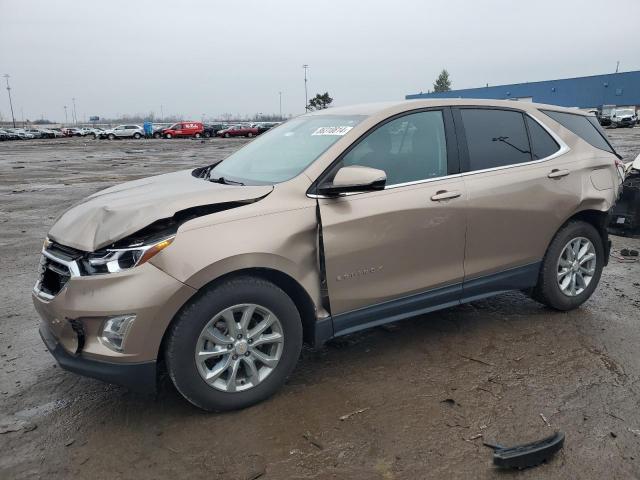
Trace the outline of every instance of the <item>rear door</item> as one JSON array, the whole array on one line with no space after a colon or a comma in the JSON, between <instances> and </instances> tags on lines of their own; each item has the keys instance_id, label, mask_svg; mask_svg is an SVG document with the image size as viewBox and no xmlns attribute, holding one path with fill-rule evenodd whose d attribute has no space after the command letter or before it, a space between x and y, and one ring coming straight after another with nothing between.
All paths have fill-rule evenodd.
<instances>
[{"instance_id":1,"label":"rear door","mask_svg":"<svg viewBox=\"0 0 640 480\"><path fill-rule=\"evenodd\" d=\"M426 308L433 303L457 302L462 283L466 220L464 184L458 172L457 148L450 109L444 108L411 112L388 120L357 141L327 174L328 179L340 166L359 165L385 170L387 177L387 187L382 191L360 193L320 200L327 282L335 333L344 333L378 323L395 315ZM348 311L357 313L345 316Z\"/></svg>"},{"instance_id":2,"label":"rear door","mask_svg":"<svg viewBox=\"0 0 640 480\"><path fill-rule=\"evenodd\" d=\"M480 296L493 290L525 288L536 283L539 264L550 240L564 220L576 209L576 176L571 174L573 168L565 153L567 149L559 138L535 119L519 110L480 107L454 108L454 116L461 148L461 159L465 188L468 194L467 238L465 252L465 297Z\"/></svg>"}]
</instances>

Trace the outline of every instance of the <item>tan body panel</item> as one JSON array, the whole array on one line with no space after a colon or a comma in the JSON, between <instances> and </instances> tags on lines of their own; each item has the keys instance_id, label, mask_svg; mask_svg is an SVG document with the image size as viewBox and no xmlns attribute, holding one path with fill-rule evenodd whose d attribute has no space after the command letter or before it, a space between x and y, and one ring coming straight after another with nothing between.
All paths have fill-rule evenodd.
<instances>
[{"instance_id":1,"label":"tan body panel","mask_svg":"<svg viewBox=\"0 0 640 480\"><path fill-rule=\"evenodd\" d=\"M235 271L253 268L262 268L280 271L298 282L305 290L314 303L320 316L326 315L321 310L317 239L316 201L303 194L310 184L305 176L290 181L298 188L275 188L273 193L260 202L193 220L183 225L170 248L154 257L150 262L191 287L198 289L222 276Z\"/></svg>"},{"instance_id":2,"label":"tan body panel","mask_svg":"<svg viewBox=\"0 0 640 480\"><path fill-rule=\"evenodd\" d=\"M116 274L74 278L70 279L67 285L56 297L48 302L33 294L34 306L49 330L69 353L74 353L75 336L67 320L82 320L86 334L86 342L82 354L88 358L103 359L108 358L110 362L136 362L155 361L158 356L158 351L164 332L176 313L196 291L147 263L136 268ZM115 352L101 344L98 340L99 331L106 316L136 313L136 319L133 323L126 340L124 353Z\"/></svg>"},{"instance_id":3,"label":"tan body panel","mask_svg":"<svg viewBox=\"0 0 640 480\"><path fill-rule=\"evenodd\" d=\"M463 281L463 267L466 220L464 185L460 177L437 180L370 193L353 195L337 199L322 200L321 205L328 285L333 315L437 287ZM461 197L440 202L431 200L431 196L442 190L461 192Z\"/></svg>"}]
</instances>

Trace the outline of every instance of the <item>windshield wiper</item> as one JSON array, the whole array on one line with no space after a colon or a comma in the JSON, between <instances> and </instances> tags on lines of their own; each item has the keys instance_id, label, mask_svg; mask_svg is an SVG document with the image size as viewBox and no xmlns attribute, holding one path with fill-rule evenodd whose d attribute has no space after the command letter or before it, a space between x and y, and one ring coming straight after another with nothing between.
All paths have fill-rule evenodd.
<instances>
[{"instance_id":1,"label":"windshield wiper","mask_svg":"<svg viewBox=\"0 0 640 480\"><path fill-rule=\"evenodd\" d=\"M224 184L229 185L237 185L244 186L245 184L241 182L235 181L229 179L225 179L225 178L221 176L217 178L215 178L209 177L209 181L216 183Z\"/></svg>"}]
</instances>

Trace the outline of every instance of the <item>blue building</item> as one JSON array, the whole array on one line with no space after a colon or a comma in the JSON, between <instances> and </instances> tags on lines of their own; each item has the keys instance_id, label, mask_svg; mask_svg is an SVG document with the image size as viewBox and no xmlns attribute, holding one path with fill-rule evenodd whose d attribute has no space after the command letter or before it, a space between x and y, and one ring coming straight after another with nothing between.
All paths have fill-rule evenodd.
<instances>
[{"instance_id":1,"label":"blue building","mask_svg":"<svg viewBox=\"0 0 640 480\"><path fill-rule=\"evenodd\" d=\"M531 101L569 107L576 107L584 109L596 108L602 105L633 106L640 106L640 71L625 72L564 79L465 89L455 90L439 93L421 93L405 95L407 99L442 98L508 99Z\"/></svg>"}]
</instances>

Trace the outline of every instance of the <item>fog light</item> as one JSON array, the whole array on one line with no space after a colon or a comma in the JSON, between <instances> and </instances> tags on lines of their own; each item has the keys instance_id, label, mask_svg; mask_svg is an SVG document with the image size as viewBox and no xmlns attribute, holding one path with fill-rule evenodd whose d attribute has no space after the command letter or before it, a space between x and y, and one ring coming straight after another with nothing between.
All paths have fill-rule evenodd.
<instances>
[{"instance_id":1,"label":"fog light","mask_svg":"<svg viewBox=\"0 0 640 480\"><path fill-rule=\"evenodd\" d=\"M122 352L126 336L132 324L136 317L133 313L129 315L126 315L111 317L105 321L102 329L102 333L99 338L100 342L107 347L118 352Z\"/></svg>"}]
</instances>

